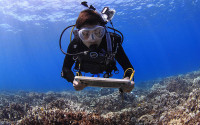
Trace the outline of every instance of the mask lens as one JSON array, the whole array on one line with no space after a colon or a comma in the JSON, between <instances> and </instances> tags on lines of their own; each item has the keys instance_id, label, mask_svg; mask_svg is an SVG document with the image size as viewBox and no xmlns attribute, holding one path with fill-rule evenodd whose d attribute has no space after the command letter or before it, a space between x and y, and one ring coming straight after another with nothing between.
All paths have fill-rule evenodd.
<instances>
[{"instance_id":1,"label":"mask lens","mask_svg":"<svg viewBox=\"0 0 200 125\"><path fill-rule=\"evenodd\" d=\"M83 39L87 40L89 38L90 34L91 33L87 30L83 30L82 33Z\"/></svg>"},{"instance_id":2,"label":"mask lens","mask_svg":"<svg viewBox=\"0 0 200 125\"><path fill-rule=\"evenodd\" d=\"M104 28L103 27L99 27L94 30L94 34L99 38L102 38L104 34Z\"/></svg>"},{"instance_id":3,"label":"mask lens","mask_svg":"<svg viewBox=\"0 0 200 125\"><path fill-rule=\"evenodd\" d=\"M79 31L79 36L82 41L89 41L91 39L95 39L95 38L99 39L103 37L105 33L105 31L104 27L100 26L96 26L96 27L89 29L91 28L84 28Z\"/></svg>"}]
</instances>

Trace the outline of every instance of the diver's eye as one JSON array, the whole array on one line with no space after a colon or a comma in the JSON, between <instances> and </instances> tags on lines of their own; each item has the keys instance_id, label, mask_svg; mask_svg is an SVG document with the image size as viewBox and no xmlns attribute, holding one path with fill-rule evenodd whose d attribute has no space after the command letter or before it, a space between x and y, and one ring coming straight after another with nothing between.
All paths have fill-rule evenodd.
<instances>
[{"instance_id":1,"label":"diver's eye","mask_svg":"<svg viewBox=\"0 0 200 125\"><path fill-rule=\"evenodd\" d=\"M89 31L83 31L82 34L84 38L88 38L89 36Z\"/></svg>"},{"instance_id":2,"label":"diver's eye","mask_svg":"<svg viewBox=\"0 0 200 125\"><path fill-rule=\"evenodd\" d=\"M99 28L98 28L94 30L94 34L98 37L102 37L103 33L103 29Z\"/></svg>"}]
</instances>

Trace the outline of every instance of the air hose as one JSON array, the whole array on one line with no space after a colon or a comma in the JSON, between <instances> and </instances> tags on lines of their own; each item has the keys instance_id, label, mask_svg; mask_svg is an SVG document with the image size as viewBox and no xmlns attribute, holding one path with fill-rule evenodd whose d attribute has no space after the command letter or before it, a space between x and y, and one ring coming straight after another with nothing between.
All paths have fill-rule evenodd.
<instances>
[{"instance_id":1,"label":"air hose","mask_svg":"<svg viewBox=\"0 0 200 125\"><path fill-rule=\"evenodd\" d=\"M63 54L68 55L74 56L82 54L87 54L88 51L81 52L73 54L68 53L64 52L63 48L62 50L61 40L62 42L62 37L64 33L68 28L73 27L73 29L71 31L70 37L70 41L71 43L71 38L73 30L75 26L76 25L71 25L67 27L62 31L62 32L60 36L59 42L60 50L61 50Z\"/></svg>"}]
</instances>

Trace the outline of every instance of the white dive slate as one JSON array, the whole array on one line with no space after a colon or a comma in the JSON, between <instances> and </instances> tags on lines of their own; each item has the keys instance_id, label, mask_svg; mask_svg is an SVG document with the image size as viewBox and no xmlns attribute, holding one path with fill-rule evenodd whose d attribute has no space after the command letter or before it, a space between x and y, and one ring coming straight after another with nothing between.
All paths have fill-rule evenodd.
<instances>
[{"instance_id":1,"label":"white dive slate","mask_svg":"<svg viewBox=\"0 0 200 125\"><path fill-rule=\"evenodd\" d=\"M119 79L107 78L91 77L79 76L75 76L75 80L80 80L80 82L86 84L87 86L94 87L98 87L113 88L119 88L123 85L130 85L131 81L127 79Z\"/></svg>"}]
</instances>

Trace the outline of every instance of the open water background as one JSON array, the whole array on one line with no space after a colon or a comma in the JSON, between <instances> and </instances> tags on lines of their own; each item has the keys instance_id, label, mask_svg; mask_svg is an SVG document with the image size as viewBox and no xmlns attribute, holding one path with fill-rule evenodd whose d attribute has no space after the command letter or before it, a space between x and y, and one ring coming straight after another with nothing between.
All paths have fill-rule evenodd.
<instances>
[{"instance_id":1,"label":"open water background","mask_svg":"<svg viewBox=\"0 0 200 125\"><path fill-rule=\"evenodd\" d=\"M125 0L127 1L119 0L98 0L96 1L88 0L88 5L93 4L100 12L104 6L108 6L116 10L116 14L113 19L114 27L122 32L125 38L123 45L125 51L136 71L135 78L136 86L142 86L143 81L151 80L185 73L200 69L200 11L200 0ZM60 77L60 73L63 65L64 56L59 49L58 41L61 33L64 28L75 23L80 11L84 10L86 8L80 5L81 1L79 0L34 0L30 1L22 0L0 0L0 90L19 90L42 91L60 91L68 89L73 89L72 85ZM64 37L63 48L66 48L69 43L69 31L67 31ZM123 72L119 65L118 66L121 71L120 74L113 76L116 78L123 78Z\"/></svg>"}]
</instances>

